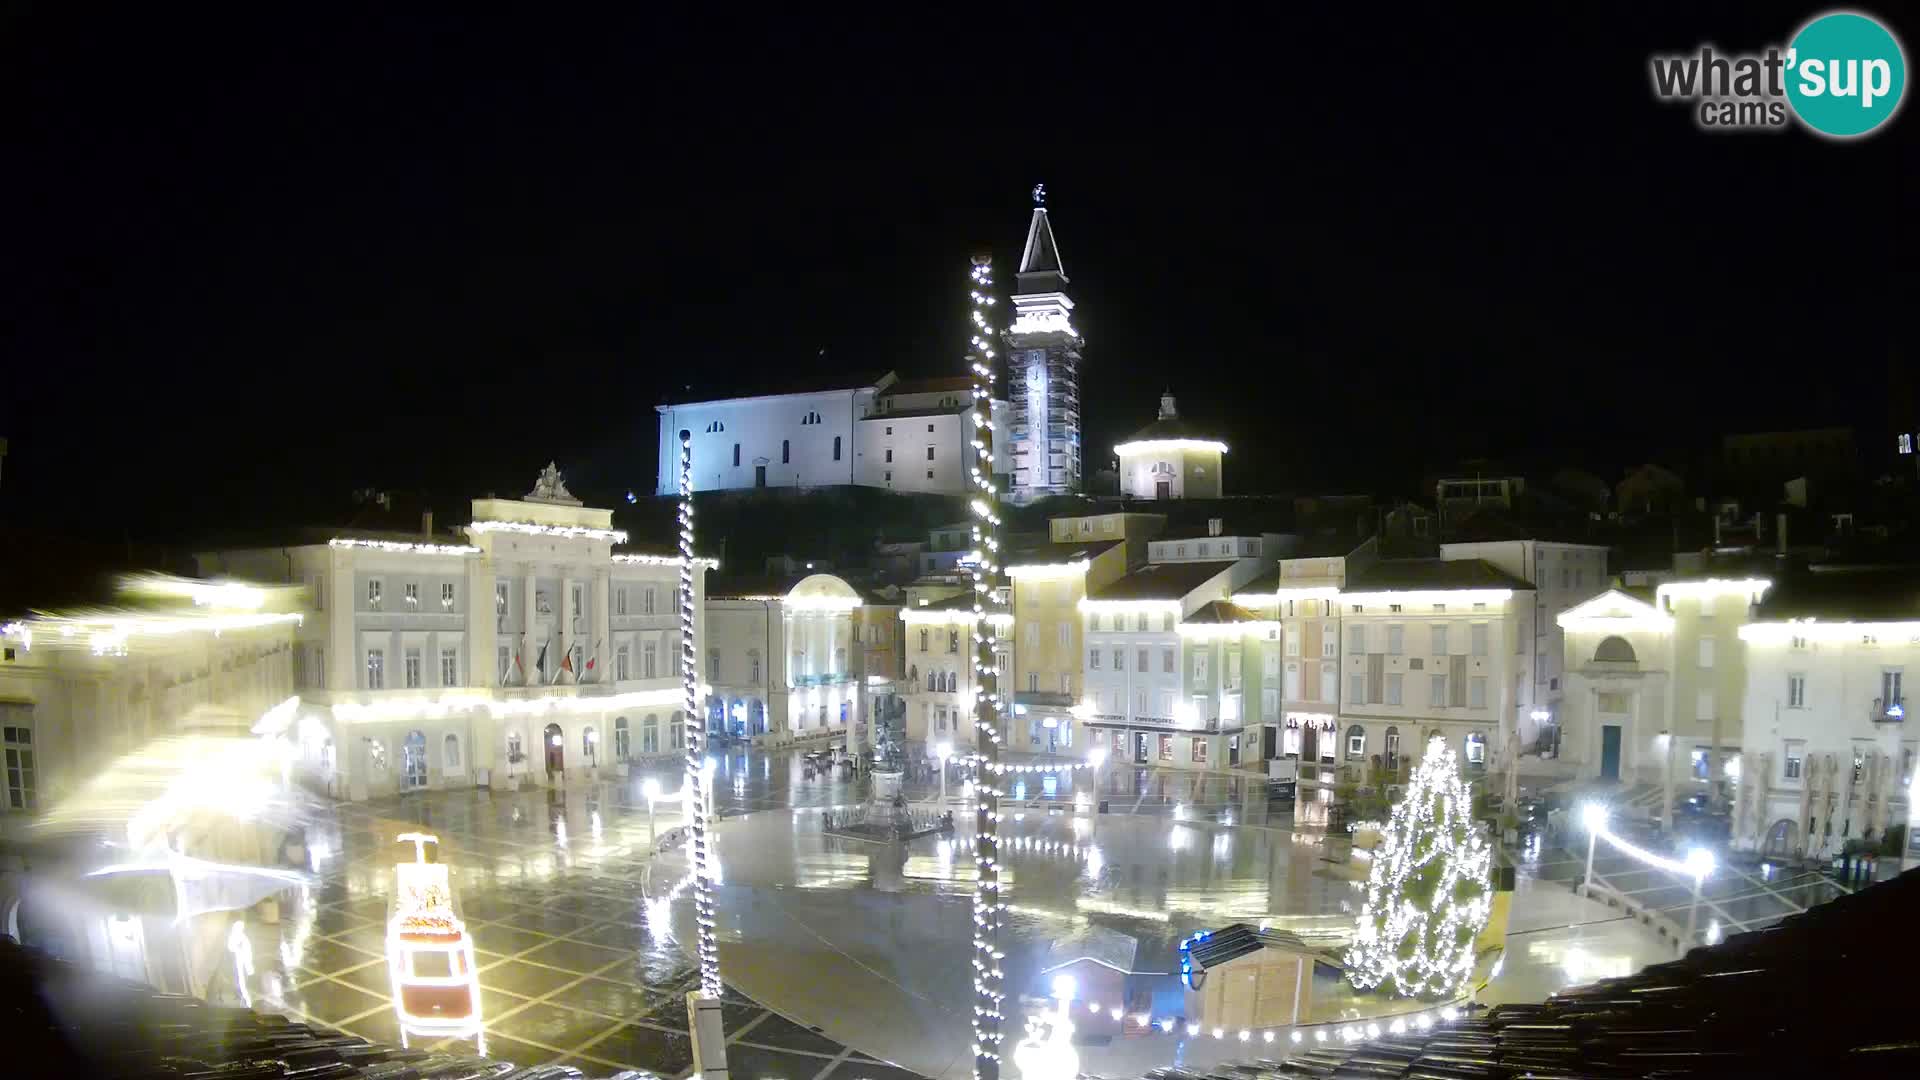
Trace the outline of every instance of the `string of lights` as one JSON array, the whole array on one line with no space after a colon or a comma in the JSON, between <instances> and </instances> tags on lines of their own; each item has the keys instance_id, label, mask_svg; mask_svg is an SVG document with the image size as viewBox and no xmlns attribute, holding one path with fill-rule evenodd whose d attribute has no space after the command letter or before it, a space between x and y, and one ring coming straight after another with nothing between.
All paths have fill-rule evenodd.
<instances>
[{"instance_id":1,"label":"string of lights","mask_svg":"<svg viewBox=\"0 0 1920 1080\"><path fill-rule=\"evenodd\" d=\"M697 949L703 997L718 998L722 993L715 931L714 876L707 818L707 787L711 780L704 768L706 733L698 708L699 681L696 660L694 574L694 513L690 430L682 429L680 434L679 503L680 605L682 654L681 665L686 733L685 787L690 796L688 812L692 821L692 843Z\"/></svg>"},{"instance_id":2,"label":"string of lights","mask_svg":"<svg viewBox=\"0 0 1920 1080\"><path fill-rule=\"evenodd\" d=\"M993 431L991 417L994 364L993 333L988 313L994 302L990 255L974 256L969 290L971 327L968 354L972 387L975 460L971 467L972 563L976 685L975 722L979 752L974 755L976 800L973 982L975 993L972 1048L975 1080L999 1080L1005 993L999 936L1007 904L1000 890L998 841L1000 752L997 634L1003 601L997 586L1000 575L998 496L993 479Z\"/></svg>"},{"instance_id":3,"label":"string of lights","mask_svg":"<svg viewBox=\"0 0 1920 1080\"><path fill-rule=\"evenodd\" d=\"M1395 805L1375 852L1353 943L1348 953L1349 980L1360 989L1383 987L1402 996L1447 997L1458 995L1473 974L1473 942L1489 921L1491 898L1489 875L1492 852L1471 819L1470 788L1460 776L1455 755L1443 737L1433 736L1402 800Z\"/></svg>"}]
</instances>

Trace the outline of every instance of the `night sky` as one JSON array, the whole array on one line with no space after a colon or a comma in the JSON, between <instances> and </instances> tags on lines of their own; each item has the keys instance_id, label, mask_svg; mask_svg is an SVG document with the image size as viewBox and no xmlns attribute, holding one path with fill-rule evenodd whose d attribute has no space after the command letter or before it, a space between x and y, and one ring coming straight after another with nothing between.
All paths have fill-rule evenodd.
<instances>
[{"instance_id":1,"label":"night sky","mask_svg":"<svg viewBox=\"0 0 1920 1080\"><path fill-rule=\"evenodd\" d=\"M1412 493L1423 474L1473 456L1583 465L1610 479L1639 460L1685 461L1725 431L1849 423L1878 438L1890 363L1915 363L1913 248L1920 121L1910 105L1877 137L1840 145L1801 132L1709 136L1648 91L1647 53L1782 42L1816 8L1724 4L1566 9L1580 23L1380 6L1315 16L1272 7L1266 23L1035 24L1041 9L924 9L921 22L843 21L812 8L775 22L738 10L719 26L648 15L624 22L440 21L313 6L249 15L76 16L60 5L10 6L0 47L5 129L0 434L9 438L0 509L10 523L170 537L206 526L331 519L356 486L445 495L520 494L551 456L586 494L652 489L657 402L691 384L707 390L814 372L960 373L968 255L990 248L1009 287L1036 182L1044 181L1087 348L1084 392L1089 465L1151 415L1163 387L1230 441L1229 490ZM1884 7L1913 54L1920 24Z\"/></svg>"}]
</instances>

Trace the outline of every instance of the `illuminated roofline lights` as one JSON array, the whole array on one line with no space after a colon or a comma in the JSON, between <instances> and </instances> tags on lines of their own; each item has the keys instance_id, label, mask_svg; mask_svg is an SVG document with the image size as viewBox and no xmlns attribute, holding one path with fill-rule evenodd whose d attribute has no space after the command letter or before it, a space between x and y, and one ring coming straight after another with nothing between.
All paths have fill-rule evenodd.
<instances>
[{"instance_id":1,"label":"illuminated roofline lights","mask_svg":"<svg viewBox=\"0 0 1920 1080\"><path fill-rule=\"evenodd\" d=\"M1090 559L1081 559L1063 563L1013 565L1005 568L1009 577L1019 578L1046 579L1068 577L1084 574L1090 566Z\"/></svg>"},{"instance_id":2,"label":"illuminated roofline lights","mask_svg":"<svg viewBox=\"0 0 1920 1080\"><path fill-rule=\"evenodd\" d=\"M1281 623L1271 621L1249 621L1234 623L1221 623L1179 624L1177 630L1180 637L1198 640L1210 640L1258 635L1280 631Z\"/></svg>"},{"instance_id":3,"label":"illuminated roofline lights","mask_svg":"<svg viewBox=\"0 0 1920 1080\"><path fill-rule=\"evenodd\" d=\"M863 601L855 597L806 596L786 598L783 601L785 609L790 612L805 613L825 612L830 613L849 612L864 605Z\"/></svg>"},{"instance_id":4,"label":"illuminated roofline lights","mask_svg":"<svg viewBox=\"0 0 1920 1080\"><path fill-rule=\"evenodd\" d=\"M1859 642L1863 637L1888 638L1890 642L1920 639L1920 621L1876 622L1823 622L1812 619L1778 622L1756 622L1739 627L1737 633L1742 641L1755 644L1780 645L1797 638L1813 642Z\"/></svg>"},{"instance_id":5,"label":"illuminated roofline lights","mask_svg":"<svg viewBox=\"0 0 1920 1080\"><path fill-rule=\"evenodd\" d=\"M1641 631L1670 632L1675 622L1671 615L1617 590L1610 590L1560 613L1556 618L1556 624L1564 630L1580 632L1598 632ZM1616 614L1597 614L1606 611L1620 612Z\"/></svg>"},{"instance_id":6,"label":"illuminated roofline lights","mask_svg":"<svg viewBox=\"0 0 1920 1080\"><path fill-rule=\"evenodd\" d=\"M1166 439L1134 441L1115 445L1114 452L1122 457L1172 451L1211 451L1223 454L1228 452L1228 445L1220 441L1192 439Z\"/></svg>"},{"instance_id":7,"label":"illuminated roofline lights","mask_svg":"<svg viewBox=\"0 0 1920 1080\"><path fill-rule=\"evenodd\" d=\"M1337 596L1342 602L1357 603L1504 603L1512 598L1513 589L1458 589L1454 590L1429 590L1342 592Z\"/></svg>"},{"instance_id":8,"label":"illuminated roofline lights","mask_svg":"<svg viewBox=\"0 0 1920 1080\"><path fill-rule=\"evenodd\" d=\"M471 523L467 528L469 532L476 533L507 532L531 535L606 540L616 543L626 543L629 535L623 530L598 528L585 526L560 526L501 520L482 520Z\"/></svg>"},{"instance_id":9,"label":"illuminated roofline lights","mask_svg":"<svg viewBox=\"0 0 1920 1080\"><path fill-rule=\"evenodd\" d=\"M197 606L229 610L259 610L269 597L269 590L238 581L226 580L203 581L156 574L128 576L120 581L123 591L138 595L189 600Z\"/></svg>"},{"instance_id":10,"label":"illuminated roofline lights","mask_svg":"<svg viewBox=\"0 0 1920 1080\"><path fill-rule=\"evenodd\" d=\"M456 556L480 554L480 549L472 545L454 545L425 542L406 542L344 537L334 537L327 542L329 547L339 549L366 549L385 553Z\"/></svg>"},{"instance_id":11,"label":"illuminated roofline lights","mask_svg":"<svg viewBox=\"0 0 1920 1080\"><path fill-rule=\"evenodd\" d=\"M676 705L682 701L682 691L676 687L603 696L559 696L535 698L498 699L479 693L451 694L429 699L387 700L368 703L338 702L328 706L336 719L348 723L364 723L388 720L440 719L459 711L483 709L498 717L578 716L622 709Z\"/></svg>"},{"instance_id":12,"label":"illuminated roofline lights","mask_svg":"<svg viewBox=\"0 0 1920 1080\"><path fill-rule=\"evenodd\" d=\"M677 556L631 553L613 553L610 560L618 564L670 567L678 567L682 560ZM718 558L696 557L694 561L695 565L710 570L718 570L720 565Z\"/></svg>"},{"instance_id":13,"label":"illuminated roofline lights","mask_svg":"<svg viewBox=\"0 0 1920 1080\"><path fill-rule=\"evenodd\" d=\"M1139 600L1103 600L1083 596L1078 602L1079 611L1093 613L1107 613L1168 612L1179 614L1183 608L1182 602L1178 600L1145 599Z\"/></svg>"},{"instance_id":14,"label":"illuminated roofline lights","mask_svg":"<svg viewBox=\"0 0 1920 1080\"><path fill-rule=\"evenodd\" d=\"M1763 578L1741 579L1709 579L1698 581L1673 582L1660 584L1656 589L1656 601L1668 595L1691 598L1712 597L1735 595L1747 597L1750 603L1758 602L1772 586L1771 580Z\"/></svg>"},{"instance_id":15,"label":"illuminated roofline lights","mask_svg":"<svg viewBox=\"0 0 1920 1080\"><path fill-rule=\"evenodd\" d=\"M928 625L973 626L977 616L970 610L957 610L951 609L935 611L908 608L901 611L901 619L909 625ZM1014 615L1003 613L992 613L987 617L994 626L1011 626L1014 622Z\"/></svg>"}]
</instances>

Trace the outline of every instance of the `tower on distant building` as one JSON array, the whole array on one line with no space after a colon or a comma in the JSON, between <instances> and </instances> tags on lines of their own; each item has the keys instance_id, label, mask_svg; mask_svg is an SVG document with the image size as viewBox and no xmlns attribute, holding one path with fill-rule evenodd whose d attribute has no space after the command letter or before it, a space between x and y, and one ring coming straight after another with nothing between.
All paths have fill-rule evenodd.
<instances>
[{"instance_id":1,"label":"tower on distant building","mask_svg":"<svg viewBox=\"0 0 1920 1080\"><path fill-rule=\"evenodd\" d=\"M1034 187L1035 204L1016 280L1013 321L1005 333L1008 384L1011 409L1012 465L1011 497L1022 504L1049 495L1077 493L1082 489L1082 452L1079 379L1083 341L1071 322L1073 303L1064 290L1068 281L1051 228L1043 185Z\"/></svg>"}]
</instances>

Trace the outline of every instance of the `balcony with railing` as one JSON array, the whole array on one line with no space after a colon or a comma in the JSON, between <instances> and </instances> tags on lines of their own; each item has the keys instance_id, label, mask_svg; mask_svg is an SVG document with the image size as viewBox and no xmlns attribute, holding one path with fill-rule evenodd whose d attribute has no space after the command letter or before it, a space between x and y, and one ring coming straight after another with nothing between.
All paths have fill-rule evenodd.
<instances>
[{"instance_id":1,"label":"balcony with railing","mask_svg":"<svg viewBox=\"0 0 1920 1080\"><path fill-rule=\"evenodd\" d=\"M1889 698L1874 698L1870 712L1871 720L1875 723L1903 723L1905 715L1904 696Z\"/></svg>"}]
</instances>

